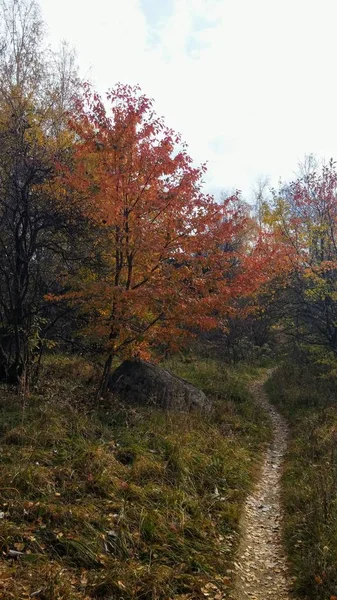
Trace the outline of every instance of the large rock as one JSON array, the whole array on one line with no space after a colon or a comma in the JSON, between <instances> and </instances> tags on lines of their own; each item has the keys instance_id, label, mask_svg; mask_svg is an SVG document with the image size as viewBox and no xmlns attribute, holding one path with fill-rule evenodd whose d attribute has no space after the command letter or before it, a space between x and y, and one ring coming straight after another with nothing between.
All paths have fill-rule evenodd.
<instances>
[{"instance_id":1,"label":"large rock","mask_svg":"<svg viewBox=\"0 0 337 600\"><path fill-rule=\"evenodd\" d=\"M109 381L109 390L128 403L138 405L150 405L168 409L188 411L197 409L209 412L211 408L211 402L204 393L187 381L174 375L168 371L153 364L139 359L124 361L111 375Z\"/></svg>"}]
</instances>

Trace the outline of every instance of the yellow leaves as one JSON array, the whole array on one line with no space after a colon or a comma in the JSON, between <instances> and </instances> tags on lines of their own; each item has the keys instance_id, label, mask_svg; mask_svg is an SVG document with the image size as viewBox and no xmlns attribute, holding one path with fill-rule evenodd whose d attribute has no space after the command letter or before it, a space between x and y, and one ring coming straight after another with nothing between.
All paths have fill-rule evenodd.
<instances>
[{"instance_id":1,"label":"yellow leaves","mask_svg":"<svg viewBox=\"0 0 337 600\"><path fill-rule=\"evenodd\" d=\"M45 343L45 347L49 349L54 349L58 345L56 341L54 340L46 340Z\"/></svg>"},{"instance_id":2,"label":"yellow leaves","mask_svg":"<svg viewBox=\"0 0 337 600\"><path fill-rule=\"evenodd\" d=\"M210 582L200 589L204 597L209 599L212 600L221 600L226 597L225 596L219 589L216 585Z\"/></svg>"},{"instance_id":3,"label":"yellow leaves","mask_svg":"<svg viewBox=\"0 0 337 600\"><path fill-rule=\"evenodd\" d=\"M322 578L318 575L315 576L315 581L318 585L322 585L323 583L323 582Z\"/></svg>"},{"instance_id":4,"label":"yellow leaves","mask_svg":"<svg viewBox=\"0 0 337 600\"><path fill-rule=\"evenodd\" d=\"M24 549L25 548L25 544L23 543L14 543L14 547L16 551L22 552Z\"/></svg>"},{"instance_id":5,"label":"yellow leaves","mask_svg":"<svg viewBox=\"0 0 337 600\"><path fill-rule=\"evenodd\" d=\"M122 581L118 580L117 585L118 583L118 585L121 589L126 590L126 587Z\"/></svg>"},{"instance_id":6,"label":"yellow leaves","mask_svg":"<svg viewBox=\"0 0 337 600\"><path fill-rule=\"evenodd\" d=\"M47 140L46 139L42 129L39 124L36 124L33 119L27 126L25 133L25 141L29 144L33 146L37 146L45 149Z\"/></svg>"}]
</instances>

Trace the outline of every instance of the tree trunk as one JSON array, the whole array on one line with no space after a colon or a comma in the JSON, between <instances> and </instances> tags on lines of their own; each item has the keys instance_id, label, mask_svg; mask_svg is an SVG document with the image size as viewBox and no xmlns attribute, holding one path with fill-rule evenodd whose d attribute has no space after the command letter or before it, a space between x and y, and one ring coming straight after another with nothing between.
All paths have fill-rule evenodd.
<instances>
[{"instance_id":1,"label":"tree trunk","mask_svg":"<svg viewBox=\"0 0 337 600\"><path fill-rule=\"evenodd\" d=\"M97 400L101 400L99 399L106 397L108 389L109 377L110 375L113 358L114 357L113 353L110 353L105 363L103 373L101 379L99 388L97 392Z\"/></svg>"}]
</instances>

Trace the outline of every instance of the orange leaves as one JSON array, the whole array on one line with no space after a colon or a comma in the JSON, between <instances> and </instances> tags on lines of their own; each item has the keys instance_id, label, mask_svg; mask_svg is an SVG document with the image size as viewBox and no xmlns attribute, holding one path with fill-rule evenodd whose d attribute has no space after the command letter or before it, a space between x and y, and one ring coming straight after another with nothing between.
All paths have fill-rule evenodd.
<instances>
[{"instance_id":1,"label":"orange leaves","mask_svg":"<svg viewBox=\"0 0 337 600\"><path fill-rule=\"evenodd\" d=\"M236 196L218 205L212 197L200 192L205 165L195 169L179 136L154 115L152 101L141 94L139 89L119 84L108 93L109 111L101 98L87 88L84 102L79 103L70 124L78 139L74 148L72 169L63 171L63 184L82 205L82 213L96 233L99 242L94 245L95 265L84 269L77 282L72 282L71 300L76 302L76 296L87 316L87 331L104 339L110 349L122 353L127 346L144 355L146 345L163 340L186 338L186 329L216 327L219 323L218 314L231 310L232 298L249 293L256 278L252 270L249 278L243 276L247 258L244 250L239 257L238 248L243 249L247 216ZM178 333L185 328L183 337Z\"/></svg>"}]
</instances>

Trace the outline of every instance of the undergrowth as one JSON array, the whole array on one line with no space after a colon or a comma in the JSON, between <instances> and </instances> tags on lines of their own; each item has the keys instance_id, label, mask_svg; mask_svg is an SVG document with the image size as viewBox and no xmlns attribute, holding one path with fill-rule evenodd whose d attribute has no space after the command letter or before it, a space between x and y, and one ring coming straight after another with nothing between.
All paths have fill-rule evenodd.
<instances>
[{"instance_id":1,"label":"undergrowth","mask_svg":"<svg viewBox=\"0 0 337 600\"><path fill-rule=\"evenodd\" d=\"M208 417L195 413L167 413L153 409L128 407L114 400L97 407L93 402L95 374L83 359L55 356L44 363L42 384L29 399L25 409L15 395L4 387L0 391L0 462L0 598L18 600L31 597L41 600L116 599L223 598L231 582L231 568L241 507L254 476L262 448L269 438L269 428L262 411L253 404L246 387L255 372L225 368L213 360L171 361L167 366L202 388L214 400L214 413Z\"/></svg>"},{"instance_id":2,"label":"undergrowth","mask_svg":"<svg viewBox=\"0 0 337 600\"><path fill-rule=\"evenodd\" d=\"M302 597L312 600L325 600L337 598L337 404L337 383L334 374L327 369L311 362L288 363L275 372L267 384L267 389L272 400L284 414L291 426L291 438L283 476L283 503L285 511L285 521L284 532L292 573L295 577L295 591Z\"/></svg>"}]
</instances>

